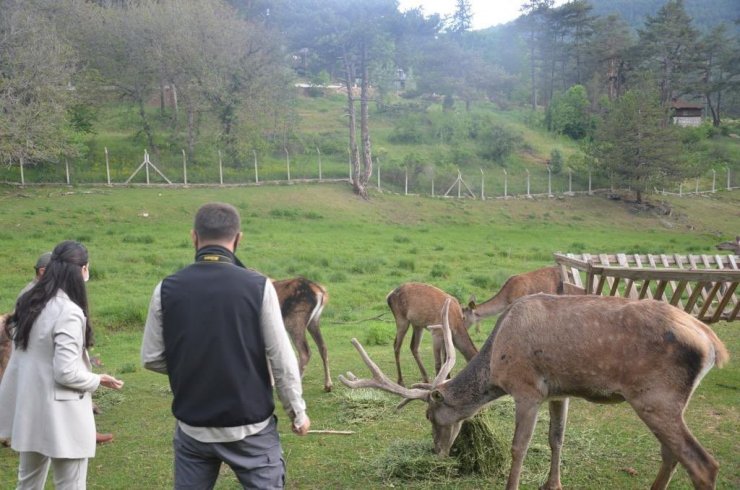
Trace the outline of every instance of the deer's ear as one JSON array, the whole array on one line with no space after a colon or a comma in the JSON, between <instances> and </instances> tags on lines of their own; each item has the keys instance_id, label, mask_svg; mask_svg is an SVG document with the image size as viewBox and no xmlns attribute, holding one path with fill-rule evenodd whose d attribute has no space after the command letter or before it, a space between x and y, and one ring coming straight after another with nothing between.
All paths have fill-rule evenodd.
<instances>
[{"instance_id":1,"label":"deer's ear","mask_svg":"<svg viewBox=\"0 0 740 490\"><path fill-rule=\"evenodd\" d=\"M475 310L476 308L475 298L473 297L471 297L471 299L468 304L468 308L471 310Z\"/></svg>"},{"instance_id":2,"label":"deer's ear","mask_svg":"<svg viewBox=\"0 0 740 490\"><path fill-rule=\"evenodd\" d=\"M438 390L436 389L430 392L430 399L433 401L437 403L442 403L444 400L444 395Z\"/></svg>"}]
</instances>

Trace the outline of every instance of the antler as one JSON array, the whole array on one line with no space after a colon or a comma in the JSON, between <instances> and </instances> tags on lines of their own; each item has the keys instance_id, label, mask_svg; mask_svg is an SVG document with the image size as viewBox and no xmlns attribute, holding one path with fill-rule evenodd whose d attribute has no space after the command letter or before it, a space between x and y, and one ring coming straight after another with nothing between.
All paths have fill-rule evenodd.
<instances>
[{"instance_id":1,"label":"antler","mask_svg":"<svg viewBox=\"0 0 740 490\"><path fill-rule=\"evenodd\" d=\"M351 341L359 353L365 363L373 374L373 379L359 379L352 372L347 372L346 377L339 374L339 379L342 383L351 388L377 388L406 398L399 407L405 405L409 401L417 399L422 400L427 400L429 393L428 389L413 389L406 388L390 380L371 359L357 339L353 338Z\"/></svg>"},{"instance_id":2,"label":"antler","mask_svg":"<svg viewBox=\"0 0 740 490\"><path fill-rule=\"evenodd\" d=\"M456 361L456 353L452 338L451 330L449 324L449 308L451 299L447 298L444 304L442 311L443 324L441 326L443 336L446 355L446 359L439 372L432 383L431 388L433 389L446 380L454 366ZM438 324L433 326L429 326L430 329L437 329L441 327Z\"/></svg>"}]
</instances>

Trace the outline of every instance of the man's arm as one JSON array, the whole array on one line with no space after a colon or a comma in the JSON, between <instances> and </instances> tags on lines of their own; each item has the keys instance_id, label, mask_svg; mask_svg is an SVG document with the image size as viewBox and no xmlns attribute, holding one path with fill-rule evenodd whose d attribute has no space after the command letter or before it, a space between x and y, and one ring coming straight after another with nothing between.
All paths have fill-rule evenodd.
<instances>
[{"instance_id":1,"label":"man's arm","mask_svg":"<svg viewBox=\"0 0 740 490\"><path fill-rule=\"evenodd\" d=\"M165 356L165 349L162 328L161 287L161 281L155 288L150 303L144 333L141 350L141 361L143 366L147 369L163 374L167 374L167 368Z\"/></svg>"},{"instance_id":2,"label":"man's arm","mask_svg":"<svg viewBox=\"0 0 740 490\"><path fill-rule=\"evenodd\" d=\"M266 349L267 357L274 378L278 396L286 412L293 422L294 432L304 435L310 422L306 413L306 405L303 399L301 379L297 360L284 325L277 294L269 278L265 286L260 324Z\"/></svg>"}]
</instances>

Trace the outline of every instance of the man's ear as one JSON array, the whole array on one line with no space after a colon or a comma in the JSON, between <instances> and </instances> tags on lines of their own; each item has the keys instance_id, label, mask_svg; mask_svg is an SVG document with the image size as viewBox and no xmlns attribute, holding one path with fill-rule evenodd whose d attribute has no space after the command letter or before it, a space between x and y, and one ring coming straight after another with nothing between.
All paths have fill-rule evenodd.
<instances>
[{"instance_id":1,"label":"man's ear","mask_svg":"<svg viewBox=\"0 0 740 490\"><path fill-rule=\"evenodd\" d=\"M195 248L197 249L198 247L198 237L196 232L193 228L190 233L192 242Z\"/></svg>"},{"instance_id":2,"label":"man's ear","mask_svg":"<svg viewBox=\"0 0 740 490\"><path fill-rule=\"evenodd\" d=\"M234 242L234 252L243 238L243 232L239 232L236 236Z\"/></svg>"}]
</instances>

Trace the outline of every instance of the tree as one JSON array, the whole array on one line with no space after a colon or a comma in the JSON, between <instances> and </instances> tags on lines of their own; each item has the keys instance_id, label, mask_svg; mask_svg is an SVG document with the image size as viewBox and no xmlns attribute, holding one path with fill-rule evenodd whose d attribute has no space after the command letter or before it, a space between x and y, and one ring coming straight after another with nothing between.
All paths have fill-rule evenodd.
<instances>
[{"instance_id":1,"label":"tree","mask_svg":"<svg viewBox=\"0 0 740 490\"><path fill-rule=\"evenodd\" d=\"M666 127L667 110L661 106L659 97L645 90L633 89L611 103L597 128L593 144L590 151L596 162L599 169L612 178L616 185L631 188L635 193L637 203L642 201L643 194L654 186L661 186L682 180L686 175L681 153L681 146L676 134L677 129L671 126Z\"/></svg>"},{"instance_id":2,"label":"tree","mask_svg":"<svg viewBox=\"0 0 740 490\"><path fill-rule=\"evenodd\" d=\"M72 83L76 70L76 59L74 51L65 38L59 32L42 7L34 2L2 0L0 4L0 94L0 154L22 165L58 159L62 154L72 155L77 150L70 135L71 129L68 113L76 101Z\"/></svg>"},{"instance_id":3,"label":"tree","mask_svg":"<svg viewBox=\"0 0 740 490\"><path fill-rule=\"evenodd\" d=\"M727 30L725 24L721 24L703 37L700 42L700 54L702 62L700 66L700 76L696 85L696 90L703 95L714 126L719 126L721 122L722 96L725 91L740 88L740 58L737 53L740 48L737 37L733 38L727 35Z\"/></svg>"},{"instance_id":4,"label":"tree","mask_svg":"<svg viewBox=\"0 0 740 490\"><path fill-rule=\"evenodd\" d=\"M656 83L659 87L660 101L663 106L669 106L673 98L680 92L686 89L688 85L687 80L696 68L698 32L691 26L691 19L684 10L683 0L669 0L658 12L655 16L648 16L644 28L638 30L639 37L638 52L642 61L641 67L653 76Z\"/></svg>"},{"instance_id":5,"label":"tree","mask_svg":"<svg viewBox=\"0 0 740 490\"><path fill-rule=\"evenodd\" d=\"M538 40L543 26L545 22L546 14L553 4L553 0L530 0L521 6L520 10L524 17L522 21L526 27L528 32L528 43L529 52L531 95L530 100L532 111L536 110L538 102L537 95L537 79L536 75L537 69L538 47Z\"/></svg>"},{"instance_id":6,"label":"tree","mask_svg":"<svg viewBox=\"0 0 740 490\"><path fill-rule=\"evenodd\" d=\"M472 24L473 15L470 0L456 0L456 9L447 21L447 30L452 33L458 35L470 29Z\"/></svg>"},{"instance_id":7,"label":"tree","mask_svg":"<svg viewBox=\"0 0 740 490\"><path fill-rule=\"evenodd\" d=\"M590 134L592 127L592 122L589 107L590 104L587 96L586 89L580 85L575 85L567 90L565 94L561 95L555 97L549 107L546 113L546 120L549 130L557 133L564 134L576 140L584 138Z\"/></svg>"}]
</instances>

